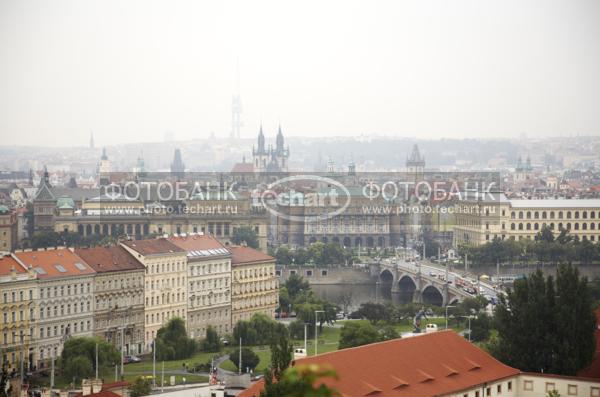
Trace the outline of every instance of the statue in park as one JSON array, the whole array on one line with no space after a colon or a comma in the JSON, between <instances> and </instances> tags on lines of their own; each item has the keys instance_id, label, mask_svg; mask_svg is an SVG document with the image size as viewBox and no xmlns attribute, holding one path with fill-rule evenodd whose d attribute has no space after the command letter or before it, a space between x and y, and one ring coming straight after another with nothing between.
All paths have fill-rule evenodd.
<instances>
[{"instance_id":1,"label":"statue in park","mask_svg":"<svg viewBox=\"0 0 600 397\"><path fill-rule=\"evenodd\" d=\"M427 319L429 318L426 316L426 311L424 307L422 307L416 314L413 320L413 324L414 328L413 333L421 333L421 320L424 316L426 320Z\"/></svg>"}]
</instances>

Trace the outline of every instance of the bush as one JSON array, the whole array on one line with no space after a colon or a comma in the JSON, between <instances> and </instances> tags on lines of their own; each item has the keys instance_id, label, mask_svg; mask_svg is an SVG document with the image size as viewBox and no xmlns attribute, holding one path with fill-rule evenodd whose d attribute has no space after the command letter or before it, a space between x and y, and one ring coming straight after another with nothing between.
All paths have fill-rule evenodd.
<instances>
[{"instance_id":1,"label":"bush","mask_svg":"<svg viewBox=\"0 0 600 397\"><path fill-rule=\"evenodd\" d=\"M143 377L138 377L134 382L129 388L131 397L137 397L149 395L151 392L151 383L149 379L141 378Z\"/></svg>"}]
</instances>

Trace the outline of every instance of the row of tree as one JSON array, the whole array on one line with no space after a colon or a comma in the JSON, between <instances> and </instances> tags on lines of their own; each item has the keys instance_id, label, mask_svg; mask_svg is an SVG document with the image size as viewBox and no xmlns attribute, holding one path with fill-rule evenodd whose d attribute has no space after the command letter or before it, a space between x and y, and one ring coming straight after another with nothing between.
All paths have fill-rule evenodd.
<instances>
[{"instance_id":1,"label":"row of tree","mask_svg":"<svg viewBox=\"0 0 600 397\"><path fill-rule=\"evenodd\" d=\"M279 246L276 250L272 250L271 254L277 259L277 263L281 265L308 265L313 266L348 265L354 263L357 259L350 249L345 249L338 243L330 243L317 242L310 244L309 248L304 248L300 247L293 250L286 246Z\"/></svg>"},{"instance_id":2,"label":"row of tree","mask_svg":"<svg viewBox=\"0 0 600 397\"><path fill-rule=\"evenodd\" d=\"M469 263L476 265L491 265L521 262L530 262L535 261L542 264L547 263L555 264L576 262L584 264L596 263L600 262L600 244L585 240L579 240L564 228L556 237L549 227L543 226L534 240L525 239L521 240L515 240L511 239L503 240L496 238L485 244L478 246L464 246L459 249L461 256L468 255Z\"/></svg>"}]
</instances>

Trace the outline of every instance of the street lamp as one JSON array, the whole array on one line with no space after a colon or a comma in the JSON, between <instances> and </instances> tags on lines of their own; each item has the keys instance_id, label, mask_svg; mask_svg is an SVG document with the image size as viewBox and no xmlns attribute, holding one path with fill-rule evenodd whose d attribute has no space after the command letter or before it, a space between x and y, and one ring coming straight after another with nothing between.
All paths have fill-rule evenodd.
<instances>
[{"instance_id":1,"label":"street lamp","mask_svg":"<svg viewBox=\"0 0 600 397\"><path fill-rule=\"evenodd\" d=\"M466 317L468 320L468 341L471 342L471 318L477 317L473 315L469 315L467 316L463 316Z\"/></svg>"},{"instance_id":2,"label":"street lamp","mask_svg":"<svg viewBox=\"0 0 600 397\"><path fill-rule=\"evenodd\" d=\"M317 354L318 332L317 324L318 322L318 313L324 313L324 310L315 310L315 355L314 353L315 357Z\"/></svg>"},{"instance_id":3,"label":"street lamp","mask_svg":"<svg viewBox=\"0 0 600 397\"><path fill-rule=\"evenodd\" d=\"M457 307L454 305L447 305L445 308L445 328L447 331L448 327L448 308L452 308Z\"/></svg>"}]
</instances>

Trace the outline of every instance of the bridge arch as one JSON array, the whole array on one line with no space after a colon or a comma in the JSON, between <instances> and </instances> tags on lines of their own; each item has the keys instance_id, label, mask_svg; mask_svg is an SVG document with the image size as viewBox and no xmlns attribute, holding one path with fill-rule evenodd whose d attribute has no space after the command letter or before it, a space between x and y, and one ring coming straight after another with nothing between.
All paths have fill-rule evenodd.
<instances>
[{"instance_id":1,"label":"bridge arch","mask_svg":"<svg viewBox=\"0 0 600 397\"><path fill-rule=\"evenodd\" d=\"M392 295L391 294L392 288L394 281L394 275L389 269L385 269L380 273L379 278L378 297L385 299L391 299Z\"/></svg>"},{"instance_id":2,"label":"bridge arch","mask_svg":"<svg viewBox=\"0 0 600 397\"><path fill-rule=\"evenodd\" d=\"M409 275L404 275L399 279L397 284L398 286L398 303L403 304L414 302L413 301L414 294L417 288L415 281Z\"/></svg>"},{"instance_id":3,"label":"bridge arch","mask_svg":"<svg viewBox=\"0 0 600 397\"><path fill-rule=\"evenodd\" d=\"M442 306L444 302L443 294L441 292L436 286L432 285L428 285L427 287L423 289L422 296L422 300L424 304L434 305L438 306Z\"/></svg>"}]
</instances>

